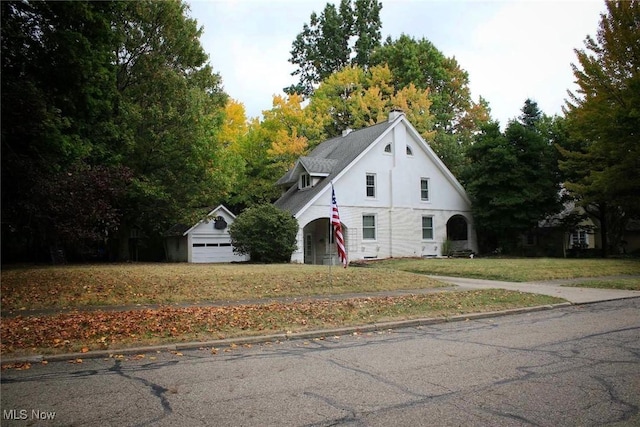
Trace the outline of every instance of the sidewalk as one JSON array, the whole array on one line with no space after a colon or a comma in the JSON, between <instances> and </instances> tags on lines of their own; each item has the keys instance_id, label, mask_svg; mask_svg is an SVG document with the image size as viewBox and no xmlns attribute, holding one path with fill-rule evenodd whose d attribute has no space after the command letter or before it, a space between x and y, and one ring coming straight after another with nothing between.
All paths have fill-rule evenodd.
<instances>
[{"instance_id":1,"label":"sidewalk","mask_svg":"<svg viewBox=\"0 0 640 427\"><path fill-rule=\"evenodd\" d=\"M488 280L442 276L428 276L431 278L444 282L453 284L458 286L460 290L467 289L486 289L495 288L533 293L562 298L573 304L582 304L636 297L640 297L640 291L634 291L563 286L561 285L576 282L583 282L587 280L606 279L611 279L611 277L589 278L559 280L543 282L508 282ZM623 276L626 278L636 278L640 283L640 276Z\"/></svg>"}]
</instances>

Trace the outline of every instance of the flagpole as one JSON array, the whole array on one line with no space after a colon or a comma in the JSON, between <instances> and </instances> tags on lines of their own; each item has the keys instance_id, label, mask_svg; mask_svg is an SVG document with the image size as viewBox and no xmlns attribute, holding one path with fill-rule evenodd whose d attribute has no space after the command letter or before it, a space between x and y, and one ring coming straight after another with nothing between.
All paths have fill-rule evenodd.
<instances>
[{"instance_id":1,"label":"flagpole","mask_svg":"<svg viewBox=\"0 0 640 427\"><path fill-rule=\"evenodd\" d=\"M333 245L331 241L334 232L333 227L332 221L333 211L332 199L330 203L330 207L329 226L330 226L329 241L330 250L329 255L330 255L329 262L329 282L331 288L332 286L332 275L333 253ZM330 197L333 197L334 188L333 187L333 183L334 182L330 181L332 191Z\"/></svg>"}]
</instances>

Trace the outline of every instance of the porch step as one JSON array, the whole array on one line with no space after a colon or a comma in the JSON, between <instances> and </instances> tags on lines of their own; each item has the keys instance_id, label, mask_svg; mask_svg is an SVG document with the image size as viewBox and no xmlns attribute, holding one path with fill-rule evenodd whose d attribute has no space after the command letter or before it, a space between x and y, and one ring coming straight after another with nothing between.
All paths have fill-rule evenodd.
<instances>
[{"instance_id":1,"label":"porch step","mask_svg":"<svg viewBox=\"0 0 640 427\"><path fill-rule=\"evenodd\" d=\"M471 250L469 249L465 249L463 250L456 250L452 252L450 256L453 258L470 258L475 253Z\"/></svg>"}]
</instances>

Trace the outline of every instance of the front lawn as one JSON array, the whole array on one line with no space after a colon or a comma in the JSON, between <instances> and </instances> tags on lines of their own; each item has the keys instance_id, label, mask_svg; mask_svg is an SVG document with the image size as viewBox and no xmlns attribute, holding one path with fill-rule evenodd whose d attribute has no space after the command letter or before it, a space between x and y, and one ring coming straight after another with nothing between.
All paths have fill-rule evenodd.
<instances>
[{"instance_id":1,"label":"front lawn","mask_svg":"<svg viewBox=\"0 0 640 427\"><path fill-rule=\"evenodd\" d=\"M640 275L640 260L600 259L567 259L545 258L456 258L454 259L403 259L387 260L374 263L375 266L428 275L453 276L517 282L546 281L548 280L626 275Z\"/></svg>"},{"instance_id":2,"label":"front lawn","mask_svg":"<svg viewBox=\"0 0 640 427\"><path fill-rule=\"evenodd\" d=\"M430 288L444 286L441 282L415 274L383 268L379 269L349 268L292 264L261 265L251 264L102 264L13 268L2 271L1 290L2 312L52 308L70 308L101 305L167 304L190 302L233 301L279 297L291 297Z\"/></svg>"},{"instance_id":3,"label":"front lawn","mask_svg":"<svg viewBox=\"0 0 640 427\"><path fill-rule=\"evenodd\" d=\"M359 325L423 317L437 317L551 304L562 301L557 298L503 290L463 291L447 291L430 294L393 297L353 298L347 294L385 291L436 288L446 285L425 275L461 276L514 281L535 281L581 277L626 276L613 281L636 290L640 262L627 260L497 259L477 259L398 259L367 263L368 268L347 268L290 264L279 265L226 264L222 265L164 264L117 264L20 267L3 269L1 280L1 294L3 315L1 326L1 355L45 354L102 349L116 349L131 346L214 339ZM85 310L88 306L128 306L122 310ZM310 300L309 296L343 295L343 299ZM35 313L28 310L68 309L60 313ZM154 308L136 309L138 304L156 304ZM276 297L297 298L289 301L268 301ZM267 299L262 302L249 302L256 299ZM584 283L601 283L592 279Z\"/></svg>"}]
</instances>

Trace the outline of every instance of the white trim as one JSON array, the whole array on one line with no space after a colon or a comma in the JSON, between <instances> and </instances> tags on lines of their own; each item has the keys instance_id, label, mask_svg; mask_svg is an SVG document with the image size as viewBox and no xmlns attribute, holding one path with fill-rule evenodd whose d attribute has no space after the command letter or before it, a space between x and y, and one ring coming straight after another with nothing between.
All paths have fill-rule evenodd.
<instances>
[{"instance_id":1,"label":"white trim","mask_svg":"<svg viewBox=\"0 0 640 427\"><path fill-rule=\"evenodd\" d=\"M470 206L471 202L466 192L460 183L442 161L435 153L415 128L403 114L398 121L405 121L408 129L419 142L419 144L435 164L438 169L443 173L445 177L454 187ZM395 122L392 127L396 125Z\"/></svg>"},{"instance_id":2,"label":"white trim","mask_svg":"<svg viewBox=\"0 0 640 427\"><path fill-rule=\"evenodd\" d=\"M467 204L471 206L471 202L463 187L451 172L408 120L404 114L400 114L393 122L380 136L370 143L368 147L364 150L349 164L340 171L332 180L335 183L366 155L378 145L381 140L385 139L400 122L405 122L408 132L412 134L414 138L418 140L418 145L422 148L438 169L442 172L444 176L453 186ZM294 215L298 220L302 214L329 190L330 186L328 183L322 189L301 208Z\"/></svg>"},{"instance_id":3,"label":"white trim","mask_svg":"<svg viewBox=\"0 0 640 427\"><path fill-rule=\"evenodd\" d=\"M430 242L434 240L435 238L435 225L434 216L432 215L421 215L420 225L421 229L421 238L423 242ZM431 220L431 228L430 226L432 236L430 238L426 238L424 237L424 233L425 229L429 229L424 227L424 218L430 218Z\"/></svg>"},{"instance_id":4,"label":"white trim","mask_svg":"<svg viewBox=\"0 0 640 427\"><path fill-rule=\"evenodd\" d=\"M208 220L207 218L211 217L216 212L221 209L226 213L233 219L237 218L236 217L235 215L228 210L225 206L221 204L206 215L205 219L201 220L194 225L185 232L184 231L183 236L187 236L191 231L201 224L207 222L208 224Z\"/></svg>"},{"instance_id":5,"label":"white trim","mask_svg":"<svg viewBox=\"0 0 640 427\"><path fill-rule=\"evenodd\" d=\"M377 175L376 173L366 172L365 175L365 199L372 200L376 200L377 198L378 191L377 190ZM369 185L368 180L369 176L373 178L373 185L371 186ZM371 187L373 190L373 196L368 195L368 189Z\"/></svg>"},{"instance_id":6,"label":"white trim","mask_svg":"<svg viewBox=\"0 0 640 427\"><path fill-rule=\"evenodd\" d=\"M421 176L420 179L419 189L420 195L420 202L425 203L430 203L431 199L431 191L430 178L428 177ZM422 182L426 180L427 186L427 197L425 200L422 196L422 190L423 192L422 186Z\"/></svg>"},{"instance_id":7,"label":"white trim","mask_svg":"<svg viewBox=\"0 0 640 427\"><path fill-rule=\"evenodd\" d=\"M361 221L362 229L361 227L362 235L362 239L363 243L370 242L376 242L378 239L378 225L377 214L373 213L362 213L361 217ZM371 238L366 238L365 235L364 231L365 227L364 223L364 219L365 215L367 217L373 217L374 221L373 228L375 237L373 239ZM368 227L369 230L372 227Z\"/></svg>"}]
</instances>

